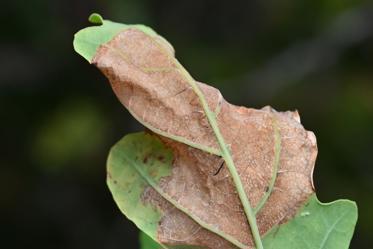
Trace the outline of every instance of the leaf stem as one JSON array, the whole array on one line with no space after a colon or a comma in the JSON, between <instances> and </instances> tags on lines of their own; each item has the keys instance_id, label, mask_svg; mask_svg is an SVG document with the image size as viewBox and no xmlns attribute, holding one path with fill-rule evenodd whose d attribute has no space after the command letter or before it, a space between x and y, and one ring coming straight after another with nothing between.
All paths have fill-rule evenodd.
<instances>
[{"instance_id":1,"label":"leaf stem","mask_svg":"<svg viewBox=\"0 0 373 249\"><path fill-rule=\"evenodd\" d=\"M185 77L197 95L203 108L207 118L213 130L218 142L221 151L221 155L225 161L228 169L230 172L245 213L248 221L255 244L257 249L263 249L263 247L258 227L256 221L255 213L250 204L248 197L245 192L244 188L239 175L237 171L229 149L226 144L218 126L215 115L210 109L204 95L198 86L193 78L180 63L176 58L175 61L177 67Z\"/></svg>"}]
</instances>

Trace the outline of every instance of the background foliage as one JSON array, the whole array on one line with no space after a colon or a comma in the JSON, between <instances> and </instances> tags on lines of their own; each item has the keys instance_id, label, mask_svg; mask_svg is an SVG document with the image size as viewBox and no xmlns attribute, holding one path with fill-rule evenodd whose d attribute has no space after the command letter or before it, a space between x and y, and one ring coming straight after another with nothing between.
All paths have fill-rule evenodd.
<instances>
[{"instance_id":1,"label":"background foliage","mask_svg":"<svg viewBox=\"0 0 373 249\"><path fill-rule=\"evenodd\" d=\"M359 221L351 248L373 248L371 232L373 228L373 167L371 157L373 134L373 6L367 1L328 0L302 1L199 1L141 0L73 1L20 0L3 3L0 12L2 27L0 46L0 87L1 147L0 202L3 245L13 248L138 248L137 229L119 213L105 184L105 162L110 147L125 134L143 129L117 101L101 73L73 52L72 45L73 33L88 25L87 18L92 11L100 12L106 18L125 23L143 23L152 27L173 44L180 60L195 78L220 88L229 102L258 108L269 104L278 110L299 109L304 127L315 132L318 139L319 153L314 176L319 199L325 202L341 198L347 198L357 201L359 208Z\"/></svg>"}]
</instances>

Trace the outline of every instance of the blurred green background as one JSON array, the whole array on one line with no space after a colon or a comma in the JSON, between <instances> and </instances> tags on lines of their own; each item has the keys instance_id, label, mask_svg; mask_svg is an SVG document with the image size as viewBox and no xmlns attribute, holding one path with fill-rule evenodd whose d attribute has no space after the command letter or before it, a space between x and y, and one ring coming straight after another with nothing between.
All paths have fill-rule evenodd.
<instances>
[{"instance_id":1,"label":"blurred green background","mask_svg":"<svg viewBox=\"0 0 373 249\"><path fill-rule=\"evenodd\" d=\"M2 2L0 10L1 29L0 52L1 158L0 189L1 245L5 248L138 248L136 227L119 213L105 184L105 162L109 148L124 135L142 128L118 102L102 74L72 50L73 33L88 25L87 18L91 12L99 12L106 18L125 23L142 23L152 27L174 45L177 56L195 78L219 88L227 100L233 103L258 108L269 105L280 111L299 109L305 129L314 131L318 139L319 153L314 176L319 198L324 202L342 198L354 199L359 205L359 220L351 248L373 249L373 58L373 5L371 1L326 0L300 1L293 0L243 1L100 0L88 1L17 0Z\"/></svg>"}]
</instances>

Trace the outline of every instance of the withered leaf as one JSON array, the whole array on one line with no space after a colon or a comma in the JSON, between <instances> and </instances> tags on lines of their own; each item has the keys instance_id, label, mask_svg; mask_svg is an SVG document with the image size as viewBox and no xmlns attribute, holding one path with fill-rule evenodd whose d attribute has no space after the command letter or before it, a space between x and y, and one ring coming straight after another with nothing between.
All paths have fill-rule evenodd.
<instances>
[{"instance_id":1,"label":"withered leaf","mask_svg":"<svg viewBox=\"0 0 373 249\"><path fill-rule=\"evenodd\" d=\"M218 175L214 175L221 161L218 144L196 94L175 63L172 50L154 38L136 29L128 29L119 33L109 42L101 45L92 61L108 78L116 95L137 120L154 132L170 139L162 138L167 145L174 150L173 175L161 182L163 191L187 211L192 218L229 236L246 245L253 245L250 230L238 199L228 171L224 168ZM238 172L243 182L247 194L253 206L257 206L268 190L275 168L278 167L275 185L267 202L256 216L261 235L267 232L271 227L292 217L313 192L312 183L312 173L317 151L315 138L313 133L305 131L299 121L298 113L279 113L269 108L258 110L235 106L225 101L218 90L202 83L198 84L215 114L222 134L229 146Z\"/></svg>"},{"instance_id":2,"label":"withered leaf","mask_svg":"<svg viewBox=\"0 0 373 249\"><path fill-rule=\"evenodd\" d=\"M254 242L247 220L233 182L221 156L220 148L195 88L185 76L184 70L175 58L172 46L161 37L138 26L117 25L110 30L110 38L89 48L89 56L85 51L83 56L98 67L107 77L117 97L136 119L150 130L151 134L139 134L134 137L125 138L113 148L108 164L108 182L115 199L122 211L142 229L156 231L151 237L167 248L209 248L213 249L242 248L254 248ZM256 218L260 234L264 237L273 228L286 222L297 214L314 193L312 177L317 151L316 141L314 133L304 130L297 112L278 112L268 106L260 110L232 105L226 101L218 90L203 83L196 83L207 102L211 113L216 119L218 127L228 146L245 191L256 213ZM132 188L136 190L134 195Z\"/></svg>"}]
</instances>

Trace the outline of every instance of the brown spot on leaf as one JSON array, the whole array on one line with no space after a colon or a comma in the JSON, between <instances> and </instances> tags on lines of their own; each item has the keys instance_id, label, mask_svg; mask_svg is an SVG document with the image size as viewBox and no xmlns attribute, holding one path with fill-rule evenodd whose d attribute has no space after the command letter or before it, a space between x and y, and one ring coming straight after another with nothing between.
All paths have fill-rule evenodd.
<instances>
[{"instance_id":1,"label":"brown spot on leaf","mask_svg":"<svg viewBox=\"0 0 373 249\"><path fill-rule=\"evenodd\" d=\"M145 155L143 159L143 163L146 164L148 161L150 155L148 154L146 155Z\"/></svg>"}]
</instances>

